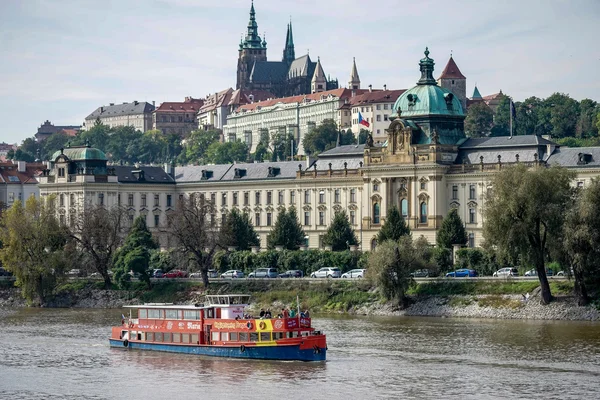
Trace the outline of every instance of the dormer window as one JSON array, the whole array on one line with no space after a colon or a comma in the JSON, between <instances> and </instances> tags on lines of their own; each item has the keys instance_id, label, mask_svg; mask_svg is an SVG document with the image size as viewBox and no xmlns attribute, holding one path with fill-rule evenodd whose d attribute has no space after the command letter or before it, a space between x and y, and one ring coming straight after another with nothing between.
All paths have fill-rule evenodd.
<instances>
[{"instance_id":1,"label":"dormer window","mask_svg":"<svg viewBox=\"0 0 600 400\"><path fill-rule=\"evenodd\" d=\"M413 94L408 94L407 98L408 102L408 106L411 107L415 106L416 103L418 99L417 95Z\"/></svg>"},{"instance_id":2,"label":"dormer window","mask_svg":"<svg viewBox=\"0 0 600 400\"><path fill-rule=\"evenodd\" d=\"M586 153L578 153L578 160L577 164L580 165L584 165L589 163L592 162L592 154Z\"/></svg>"},{"instance_id":3,"label":"dormer window","mask_svg":"<svg viewBox=\"0 0 600 400\"><path fill-rule=\"evenodd\" d=\"M234 179L239 179L245 176L246 176L246 169L239 168L235 168L234 171Z\"/></svg>"},{"instance_id":4,"label":"dormer window","mask_svg":"<svg viewBox=\"0 0 600 400\"><path fill-rule=\"evenodd\" d=\"M209 170L203 170L201 171L202 175L201 180L207 180L213 177L213 171Z\"/></svg>"},{"instance_id":5,"label":"dormer window","mask_svg":"<svg viewBox=\"0 0 600 400\"><path fill-rule=\"evenodd\" d=\"M278 167L269 167L268 170L268 177L274 177L280 174L280 168Z\"/></svg>"},{"instance_id":6,"label":"dormer window","mask_svg":"<svg viewBox=\"0 0 600 400\"><path fill-rule=\"evenodd\" d=\"M449 110L453 110L453 101L454 95L451 93L446 93L444 96L445 102L446 100L447 109Z\"/></svg>"}]
</instances>

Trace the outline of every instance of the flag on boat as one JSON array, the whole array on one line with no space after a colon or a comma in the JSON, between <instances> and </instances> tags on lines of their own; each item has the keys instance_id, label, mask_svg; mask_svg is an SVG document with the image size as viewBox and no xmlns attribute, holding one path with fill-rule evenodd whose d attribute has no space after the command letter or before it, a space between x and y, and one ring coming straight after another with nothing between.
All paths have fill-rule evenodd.
<instances>
[{"instance_id":1,"label":"flag on boat","mask_svg":"<svg viewBox=\"0 0 600 400\"><path fill-rule=\"evenodd\" d=\"M361 113L359 111L358 116L358 123L361 125L365 125L363 126L369 127L370 125L368 121L364 119L363 118Z\"/></svg>"}]
</instances>

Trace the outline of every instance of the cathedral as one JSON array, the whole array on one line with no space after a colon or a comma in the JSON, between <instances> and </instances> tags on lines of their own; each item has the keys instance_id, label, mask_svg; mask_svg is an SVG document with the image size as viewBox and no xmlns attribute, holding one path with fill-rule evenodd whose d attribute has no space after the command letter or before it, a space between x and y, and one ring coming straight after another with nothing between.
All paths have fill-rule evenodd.
<instances>
[{"instance_id":1,"label":"cathedral","mask_svg":"<svg viewBox=\"0 0 600 400\"><path fill-rule=\"evenodd\" d=\"M239 43L236 89L249 90L263 90L271 92L277 97L285 97L319 92L338 88L338 81L326 78L319 61L313 62L308 54L296 58L295 54L291 21L287 28L286 42L281 61L267 61L267 39L259 37L253 2L250 11L250 17L245 38Z\"/></svg>"}]
</instances>

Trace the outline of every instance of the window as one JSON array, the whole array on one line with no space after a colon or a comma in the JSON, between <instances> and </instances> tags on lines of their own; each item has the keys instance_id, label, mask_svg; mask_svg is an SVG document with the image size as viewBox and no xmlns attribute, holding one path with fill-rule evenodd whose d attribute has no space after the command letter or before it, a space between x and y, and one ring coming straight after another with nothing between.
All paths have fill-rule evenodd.
<instances>
[{"instance_id":1,"label":"window","mask_svg":"<svg viewBox=\"0 0 600 400\"><path fill-rule=\"evenodd\" d=\"M580 189L584 187L584 183L583 181L579 181L578 183L577 181L577 188Z\"/></svg>"},{"instance_id":2,"label":"window","mask_svg":"<svg viewBox=\"0 0 600 400\"><path fill-rule=\"evenodd\" d=\"M304 214L304 225L308 226L309 224L310 226L310 213L309 211L305 211Z\"/></svg>"},{"instance_id":3,"label":"window","mask_svg":"<svg viewBox=\"0 0 600 400\"><path fill-rule=\"evenodd\" d=\"M453 200L457 200L458 198L458 185L453 185L452 188L452 198Z\"/></svg>"},{"instance_id":4,"label":"window","mask_svg":"<svg viewBox=\"0 0 600 400\"><path fill-rule=\"evenodd\" d=\"M284 192L285 191L281 190L279 191L278 192L278 204L280 205L284 204Z\"/></svg>"},{"instance_id":5,"label":"window","mask_svg":"<svg viewBox=\"0 0 600 400\"><path fill-rule=\"evenodd\" d=\"M255 204L258 205L261 203L261 193L260 191L256 191L255 194Z\"/></svg>"},{"instance_id":6,"label":"window","mask_svg":"<svg viewBox=\"0 0 600 400\"><path fill-rule=\"evenodd\" d=\"M355 203L356 201L356 189L351 189L350 192L350 201L351 203Z\"/></svg>"},{"instance_id":7,"label":"window","mask_svg":"<svg viewBox=\"0 0 600 400\"><path fill-rule=\"evenodd\" d=\"M255 226L260 226L260 213L255 213Z\"/></svg>"},{"instance_id":8,"label":"window","mask_svg":"<svg viewBox=\"0 0 600 400\"><path fill-rule=\"evenodd\" d=\"M335 189L334 194L334 203L340 203L340 189Z\"/></svg>"},{"instance_id":9,"label":"window","mask_svg":"<svg viewBox=\"0 0 600 400\"><path fill-rule=\"evenodd\" d=\"M247 206L249 205L249 192L244 192L244 205Z\"/></svg>"},{"instance_id":10,"label":"window","mask_svg":"<svg viewBox=\"0 0 600 400\"><path fill-rule=\"evenodd\" d=\"M227 192L223 192L222 195L222 205L225 206L227 205Z\"/></svg>"},{"instance_id":11,"label":"window","mask_svg":"<svg viewBox=\"0 0 600 400\"><path fill-rule=\"evenodd\" d=\"M382 115L378 114L376 116L376 121L380 122L381 120L381 116Z\"/></svg>"},{"instance_id":12,"label":"window","mask_svg":"<svg viewBox=\"0 0 600 400\"><path fill-rule=\"evenodd\" d=\"M401 213L404 218L407 218L408 216L408 202L406 198L405 198L401 200Z\"/></svg>"},{"instance_id":13,"label":"window","mask_svg":"<svg viewBox=\"0 0 600 400\"><path fill-rule=\"evenodd\" d=\"M267 191L267 205L271 205L272 203L272 191Z\"/></svg>"},{"instance_id":14,"label":"window","mask_svg":"<svg viewBox=\"0 0 600 400\"><path fill-rule=\"evenodd\" d=\"M230 337L230 341L238 341L238 332L231 332L229 333Z\"/></svg>"},{"instance_id":15,"label":"window","mask_svg":"<svg viewBox=\"0 0 600 400\"><path fill-rule=\"evenodd\" d=\"M233 192L233 205L236 206L238 205L238 192Z\"/></svg>"},{"instance_id":16,"label":"window","mask_svg":"<svg viewBox=\"0 0 600 400\"><path fill-rule=\"evenodd\" d=\"M471 224L475 224L476 222L476 209L474 208L469 208L469 223Z\"/></svg>"},{"instance_id":17,"label":"window","mask_svg":"<svg viewBox=\"0 0 600 400\"><path fill-rule=\"evenodd\" d=\"M130 226L132 224L133 224L134 219L134 215L133 214L129 214L128 217Z\"/></svg>"},{"instance_id":18,"label":"window","mask_svg":"<svg viewBox=\"0 0 600 400\"><path fill-rule=\"evenodd\" d=\"M476 186L474 184L470 184L469 189L469 199L476 199Z\"/></svg>"},{"instance_id":19,"label":"window","mask_svg":"<svg viewBox=\"0 0 600 400\"><path fill-rule=\"evenodd\" d=\"M426 202L422 202L420 205L420 222L423 223L427 223L427 204Z\"/></svg>"},{"instance_id":20,"label":"window","mask_svg":"<svg viewBox=\"0 0 600 400\"><path fill-rule=\"evenodd\" d=\"M146 194L142 194L141 197L141 205L142 207L146 207L147 206L146 201Z\"/></svg>"},{"instance_id":21,"label":"window","mask_svg":"<svg viewBox=\"0 0 600 400\"><path fill-rule=\"evenodd\" d=\"M373 190L374 192L378 192L379 191L379 187L378 183L374 183L373 186Z\"/></svg>"},{"instance_id":22,"label":"window","mask_svg":"<svg viewBox=\"0 0 600 400\"><path fill-rule=\"evenodd\" d=\"M384 104L384 110L387 110L388 108L388 104Z\"/></svg>"},{"instance_id":23,"label":"window","mask_svg":"<svg viewBox=\"0 0 600 400\"><path fill-rule=\"evenodd\" d=\"M323 226L324 224L325 226L325 213L324 211L320 211L319 214L319 225Z\"/></svg>"},{"instance_id":24,"label":"window","mask_svg":"<svg viewBox=\"0 0 600 400\"><path fill-rule=\"evenodd\" d=\"M379 104L376 105L376 110L380 110L381 109L381 105Z\"/></svg>"},{"instance_id":25,"label":"window","mask_svg":"<svg viewBox=\"0 0 600 400\"><path fill-rule=\"evenodd\" d=\"M473 248L475 247L475 237L474 233L469 233L468 236L468 247Z\"/></svg>"},{"instance_id":26,"label":"window","mask_svg":"<svg viewBox=\"0 0 600 400\"><path fill-rule=\"evenodd\" d=\"M134 205L134 195L132 194L128 194L128 206L133 207Z\"/></svg>"},{"instance_id":27,"label":"window","mask_svg":"<svg viewBox=\"0 0 600 400\"><path fill-rule=\"evenodd\" d=\"M319 203L325 203L325 193L322 189L319 193Z\"/></svg>"},{"instance_id":28,"label":"window","mask_svg":"<svg viewBox=\"0 0 600 400\"><path fill-rule=\"evenodd\" d=\"M290 193L290 202L291 204L295 204L295 192L293 189Z\"/></svg>"},{"instance_id":29,"label":"window","mask_svg":"<svg viewBox=\"0 0 600 400\"><path fill-rule=\"evenodd\" d=\"M183 310L183 319L192 320L199 320L200 318L200 311L198 310Z\"/></svg>"},{"instance_id":30,"label":"window","mask_svg":"<svg viewBox=\"0 0 600 400\"><path fill-rule=\"evenodd\" d=\"M310 204L310 190L305 190L304 193L304 203L306 204Z\"/></svg>"},{"instance_id":31,"label":"window","mask_svg":"<svg viewBox=\"0 0 600 400\"><path fill-rule=\"evenodd\" d=\"M168 194L170 195L167 195L166 200L166 205L167 207L171 207L172 205L172 195Z\"/></svg>"},{"instance_id":32,"label":"window","mask_svg":"<svg viewBox=\"0 0 600 400\"><path fill-rule=\"evenodd\" d=\"M211 202L212 204L216 206L216 192L215 194L214 192L210 194Z\"/></svg>"},{"instance_id":33,"label":"window","mask_svg":"<svg viewBox=\"0 0 600 400\"><path fill-rule=\"evenodd\" d=\"M384 114L384 121L388 121L389 119L389 118L388 114Z\"/></svg>"},{"instance_id":34,"label":"window","mask_svg":"<svg viewBox=\"0 0 600 400\"><path fill-rule=\"evenodd\" d=\"M103 206L104 204L104 193L99 193L98 196L98 205ZM61 198L62 200L62 196L61 194Z\"/></svg>"},{"instance_id":35,"label":"window","mask_svg":"<svg viewBox=\"0 0 600 400\"><path fill-rule=\"evenodd\" d=\"M267 213L267 226L271 226L272 224L272 213L268 212L270 213Z\"/></svg>"},{"instance_id":36,"label":"window","mask_svg":"<svg viewBox=\"0 0 600 400\"><path fill-rule=\"evenodd\" d=\"M227 215L226 213L222 213L221 218L221 223L224 225L225 224L227 219Z\"/></svg>"},{"instance_id":37,"label":"window","mask_svg":"<svg viewBox=\"0 0 600 400\"><path fill-rule=\"evenodd\" d=\"M75 196L74 194L70 194L70 204L68 205L72 206L75 206Z\"/></svg>"},{"instance_id":38,"label":"window","mask_svg":"<svg viewBox=\"0 0 600 400\"><path fill-rule=\"evenodd\" d=\"M380 204L377 202L376 201L373 205L373 223L375 224L379 224L380 222Z\"/></svg>"},{"instance_id":39,"label":"window","mask_svg":"<svg viewBox=\"0 0 600 400\"><path fill-rule=\"evenodd\" d=\"M65 168L59 168L58 171L58 176L60 177L64 177L65 175Z\"/></svg>"},{"instance_id":40,"label":"window","mask_svg":"<svg viewBox=\"0 0 600 400\"><path fill-rule=\"evenodd\" d=\"M351 225L355 225L356 223L356 211L352 210L350 212L350 223Z\"/></svg>"},{"instance_id":41,"label":"window","mask_svg":"<svg viewBox=\"0 0 600 400\"><path fill-rule=\"evenodd\" d=\"M64 194L60 194L59 200L59 204L60 206L64 206L65 204Z\"/></svg>"},{"instance_id":42,"label":"window","mask_svg":"<svg viewBox=\"0 0 600 400\"><path fill-rule=\"evenodd\" d=\"M62 213L59 217L60 226L61 225L65 225L66 223L66 216L63 214Z\"/></svg>"},{"instance_id":43,"label":"window","mask_svg":"<svg viewBox=\"0 0 600 400\"><path fill-rule=\"evenodd\" d=\"M420 184L420 189L422 190L426 190L426 185L427 185L425 181L421 181Z\"/></svg>"}]
</instances>

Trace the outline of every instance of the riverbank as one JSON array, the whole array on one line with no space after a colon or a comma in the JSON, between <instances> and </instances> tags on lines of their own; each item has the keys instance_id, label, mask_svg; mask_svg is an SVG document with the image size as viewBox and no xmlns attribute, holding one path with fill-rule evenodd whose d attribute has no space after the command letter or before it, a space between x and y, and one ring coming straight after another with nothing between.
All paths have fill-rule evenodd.
<instances>
[{"instance_id":1,"label":"riverbank","mask_svg":"<svg viewBox=\"0 0 600 400\"><path fill-rule=\"evenodd\" d=\"M568 282L554 283L552 288L556 300L549 305L541 305L536 282L460 282L446 281L426 283L414 286L409 293L413 302L407 309L401 310L394 303L383 300L376 289L365 281L333 281L313 282L294 280L252 281L212 282L206 290L200 283L168 281L155 284L151 291L135 283L130 290L102 290L98 283L82 281L65 285L57 296L47 303L46 307L69 308L118 308L124 305L151 302L186 303L190 304L202 302L205 294L247 293L252 295L253 301L251 311L258 311L261 307L276 310L286 307L295 307L297 296L300 300L301 307L315 313L344 313L358 315L404 316L421 316L467 318L525 319L550 320L577 320L600 321L600 312L596 306L579 307L571 294L572 284ZM5 287L0 289L0 307L23 307L27 306L18 289ZM527 301L523 296L526 292L531 294Z\"/></svg>"}]
</instances>

